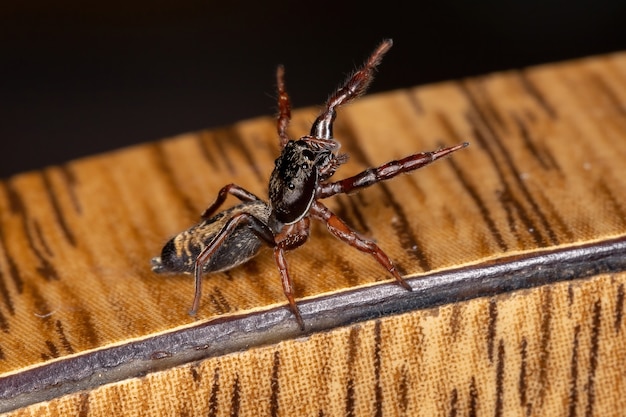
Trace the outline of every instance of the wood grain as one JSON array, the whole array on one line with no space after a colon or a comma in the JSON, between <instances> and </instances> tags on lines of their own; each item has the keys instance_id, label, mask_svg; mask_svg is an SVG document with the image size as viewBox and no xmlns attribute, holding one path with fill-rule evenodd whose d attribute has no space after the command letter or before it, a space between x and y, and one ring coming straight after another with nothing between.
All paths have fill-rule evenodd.
<instances>
[{"instance_id":1,"label":"wood grain","mask_svg":"<svg viewBox=\"0 0 626 417\"><path fill-rule=\"evenodd\" d=\"M621 170L626 153L626 54L621 53L368 96L340 111L334 134L352 159L335 175L338 179L409 154L469 140L470 147L417 172L348 196L340 196L327 201L331 208L362 234L374 238L406 275L426 280L457 268L483 268L515 258L532 259L553 251L613 244L619 260L626 234L626 177ZM194 293L189 276L157 276L151 272L149 262L168 238L193 224L223 185L233 182L264 198L278 145L273 119L268 117L128 148L12 177L0 183L0 412L16 408L14 385L26 371L76 362L77 358L177 331L183 335L216 320L236 320L237 313L258 314L270 310L283 312L283 321L291 323L271 252L266 251L244 266L205 278L203 301L196 319L186 315ZM299 299L342 294L344 290L370 286L391 278L375 261L334 239L318 224L308 244L287 256ZM477 345L492 337L489 362L510 379L503 355L514 349L525 365L544 373L520 402L534 410L537 385L559 377L557 367L542 368L541 348L518 331L514 342L479 332L463 334ZM439 381L448 405L466 410L486 395L483 380L491 377L475 368L472 381ZM434 385L397 388L419 376L407 365L397 368L396 397L426 389L434 399ZM600 307L600 315L615 311L602 325L623 315L623 284L608 284L604 290L612 294L611 307ZM307 132L316 110L304 109L296 111L289 131L295 138ZM96 389L98 380L68 369L66 376L79 382L58 395L81 389ZM601 282L618 279L610 273L624 267L612 263L611 269L583 271L582 265L571 278L595 276ZM249 381L230 379L229 385L240 384L240 410L246 409L255 375ZM585 329L575 317L563 343L581 343ZM507 299L479 300L475 303L497 310L498 321L511 317L499 307ZM275 415L293 415L279 396ZM571 307L550 307L551 318L573 311ZM139 360L131 354L110 366L133 365ZM116 379L133 384L131 366ZM273 379L271 371L275 353L260 367ZM254 343L267 344L282 339L266 334ZM316 359L315 346L301 354L304 361ZM418 361L426 361L425 351L411 352L397 360L416 354ZM457 301L433 311L465 308ZM516 278L503 275L502 292L511 290L505 284ZM359 332L354 325L330 334ZM490 313L475 319L489 327ZM624 337L620 319L613 337ZM608 331L604 329L593 343L601 344ZM395 415L409 412L411 399ZM593 308L579 318L596 317ZM504 393L499 411L509 406ZM418 320L408 312L402 320ZM275 395L258 385L268 398ZM153 369L168 370L168 362ZM326 411L336 407L331 397ZM519 303L513 309L532 309ZM34 395L28 401L48 399ZM217 401L234 401L230 396Z\"/></svg>"},{"instance_id":2,"label":"wood grain","mask_svg":"<svg viewBox=\"0 0 626 417\"><path fill-rule=\"evenodd\" d=\"M626 385L622 373L626 348L623 315L614 313L623 309L626 274L620 273L522 291L508 297L484 298L401 315L386 316L359 324L314 334L305 339L289 340L239 353L220 356L73 394L15 412L11 416L116 415L197 415L220 416L273 415L284 416L340 416L344 415L439 416L461 415L532 416L616 416L624 409Z\"/></svg>"}]
</instances>

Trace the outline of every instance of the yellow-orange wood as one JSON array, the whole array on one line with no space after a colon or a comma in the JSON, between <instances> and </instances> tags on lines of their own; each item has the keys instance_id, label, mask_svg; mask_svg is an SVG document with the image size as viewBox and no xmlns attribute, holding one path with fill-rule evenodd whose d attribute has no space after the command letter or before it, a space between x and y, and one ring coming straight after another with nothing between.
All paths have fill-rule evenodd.
<instances>
[{"instance_id":1,"label":"yellow-orange wood","mask_svg":"<svg viewBox=\"0 0 626 417\"><path fill-rule=\"evenodd\" d=\"M326 203L360 233L374 239L408 276L542 250L586 243L592 244L626 236L626 176L622 165L626 157L626 54L620 53L367 96L339 111L334 134L352 159L335 174L336 180L409 154L467 141L471 146L424 169L350 196L333 197ZM184 275L154 275L149 262L169 237L192 225L224 184L233 182L266 199L269 175L279 151L274 119L270 117L244 121L225 128L187 134L26 173L0 181L0 379L32 367L240 311L259 309L286 303L272 255L267 249L243 267L205 277L204 295L197 318L186 314L193 297L193 279ZM315 224L308 244L287 255L298 298L311 297L392 278L372 258L332 238L320 224ZM557 366L543 369L539 349L547 348L526 339L526 355L535 379L527 397L541 390L537 384L560 376ZM557 304L552 307L552 344L559 343L560 320L589 320L588 305L573 313ZM436 401L438 391L449 405L452 381L411 381L407 393L428 388L428 399ZM478 370L455 399L467 409L473 388L478 396L493 395L482 388L491 376ZM296 110L289 131L295 139L307 132L315 109ZM512 309L541 310L543 296L520 298ZM605 324L598 343L617 337L623 345L624 325L613 331ZM321 358L313 343L298 354L304 364ZM253 401L254 395L269 395L265 378L256 391L247 385L244 401ZM415 348L411 360L425 363L432 352ZM623 300L623 282L606 286L606 291ZM317 389L345 386L345 374L337 374L337 380ZM266 371L274 359L249 359ZM403 372L414 373L400 363L395 384L403 384ZM478 345L485 333L462 335ZM624 352L602 347L620 357L615 364L624 366ZM615 300L601 310L620 312ZM523 325L506 316L512 332ZM508 339L518 352L523 338ZM475 314L474 319L486 323L490 314ZM569 344L574 336L575 323L567 328ZM314 383L304 378L297 392ZM418 321L426 326L429 319L420 312ZM459 314L469 307L448 306ZM122 394L110 403L126 404ZM239 384L256 384L253 376ZM517 401L506 397L503 408ZM444 415L448 408L432 406ZM329 404L326 411L341 406ZM201 381L210 385L212 376ZM287 387L280 395L290 395Z\"/></svg>"}]
</instances>

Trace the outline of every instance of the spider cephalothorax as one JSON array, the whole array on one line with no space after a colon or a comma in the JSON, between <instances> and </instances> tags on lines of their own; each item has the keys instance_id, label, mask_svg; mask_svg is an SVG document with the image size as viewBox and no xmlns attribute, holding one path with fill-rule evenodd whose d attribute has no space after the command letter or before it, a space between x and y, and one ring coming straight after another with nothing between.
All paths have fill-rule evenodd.
<instances>
[{"instance_id":1,"label":"spider cephalothorax","mask_svg":"<svg viewBox=\"0 0 626 417\"><path fill-rule=\"evenodd\" d=\"M317 189L320 182L330 177L345 158L338 158L333 154L333 150L308 137L295 141L291 140L287 142L280 156L275 162L275 168L270 177L269 194L270 204L274 218L281 224L292 224L303 218L308 212L315 199Z\"/></svg>"}]
</instances>

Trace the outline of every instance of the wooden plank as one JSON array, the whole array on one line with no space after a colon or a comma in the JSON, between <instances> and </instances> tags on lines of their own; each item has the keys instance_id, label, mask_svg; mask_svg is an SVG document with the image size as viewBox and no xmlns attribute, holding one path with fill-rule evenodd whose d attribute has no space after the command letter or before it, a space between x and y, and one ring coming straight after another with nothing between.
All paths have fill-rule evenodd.
<instances>
[{"instance_id":1,"label":"wooden plank","mask_svg":"<svg viewBox=\"0 0 626 417\"><path fill-rule=\"evenodd\" d=\"M101 386L89 391L75 393L17 411L10 416L117 415L197 415L230 416L277 415L281 416L358 415L411 416L490 415L523 416L613 415L625 406L626 382L622 376L626 358L626 335L623 315L626 274L618 273L520 291L511 296L476 299L400 315L385 316L362 323L228 355L222 355Z\"/></svg>"},{"instance_id":2,"label":"wooden plank","mask_svg":"<svg viewBox=\"0 0 626 417\"><path fill-rule=\"evenodd\" d=\"M352 159L334 176L338 179L412 153L469 140L472 146L419 172L394 179L351 196L339 196L328 201L329 206L362 234L374 238L407 275L429 280L437 274L472 265L480 269L515 256L530 260L551 251L612 245L618 255L626 233L626 179L620 166L626 155L626 54L621 53L403 90L367 97L341 110L334 133ZM217 130L194 133L79 160L6 179L0 186L0 411L14 408L7 393L22 373L59 363L75 363L76 358L171 332L191 332L213 320L239 320L237 313L259 314L270 309L283 312L283 319L292 326L274 263L269 250L240 268L206 277L200 312L195 319L186 314L194 294L189 276L158 276L151 272L149 262L168 237L192 225L222 185L233 182L265 198L267 181L279 150L272 118L259 118ZM375 261L334 239L318 224L308 244L288 255L297 296L315 299L321 295L343 297L343 291L391 279ZM307 132L316 112L310 108L296 111L289 131L295 138ZM66 376L89 379L70 367ZM131 356L114 365L131 365L138 359ZM278 339L266 334L255 342L261 344ZM94 388L97 378L77 388ZM121 380L132 376L132 372L120 375Z\"/></svg>"}]
</instances>

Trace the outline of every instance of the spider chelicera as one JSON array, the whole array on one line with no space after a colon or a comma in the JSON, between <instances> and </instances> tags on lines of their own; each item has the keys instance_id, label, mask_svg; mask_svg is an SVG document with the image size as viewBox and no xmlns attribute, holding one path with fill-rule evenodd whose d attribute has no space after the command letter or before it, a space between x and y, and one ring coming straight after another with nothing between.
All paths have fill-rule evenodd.
<instances>
[{"instance_id":1,"label":"spider chelicera","mask_svg":"<svg viewBox=\"0 0 626 417\"><path fill-rule=\"evenodd\" d=\"M366 170L354 176L334 182L327 181L348 158L346 154L338 153L340 145L333 136L333 125L338 107L362 95L372 80L374 71L384 55L393 45L389 39L382 42L359 69L338 89L328 98L322 111L313 124L309 135L291 141L286 131L291 117L291 103L285 88L283 67L279 66L277 71L278 109L277 128L281 151L269 180L269 203L235 184L228 184L220 190L215 201L202 215L202 221L174 237L163 247L161 256L152 259L152 270L159 273L176 272L193 273L195 277L195 295L190 313L194 315L199 307L203 274L231 269L255 257L264 244L272 247L285 295L300 327L304 330L304 323L294 298L292 280L288 272L285 252L301 246L309 238L310 218L324 223L331 234L355 248L369 254L389 272L401 286L410 291L411 287L400 275L387 255L373 241L360 236L319 201L338 194L350 193L407 172L415 170L468 145L464 143L432 152L419 153ZM241 200L240 204L215 214L229 194Z\"/></svg>"}]
</instances>

